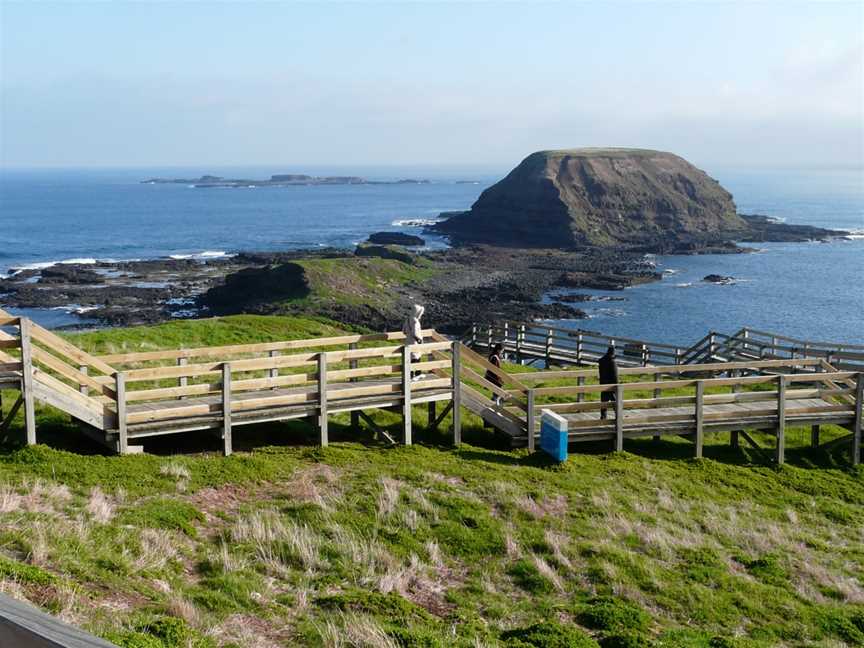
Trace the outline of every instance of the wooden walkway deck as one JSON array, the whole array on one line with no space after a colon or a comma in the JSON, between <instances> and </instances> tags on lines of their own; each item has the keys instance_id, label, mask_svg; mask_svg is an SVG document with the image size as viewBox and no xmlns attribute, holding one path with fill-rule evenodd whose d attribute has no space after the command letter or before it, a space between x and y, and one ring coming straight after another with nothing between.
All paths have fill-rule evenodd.
<instances>
[{"instance_id":1,"label":"wooden walkway deck","mask_svg":"<svg viewBox=\"0 0 864 648\"><path fill-rule=\"evenodd\" d=\"M62 410L80 422L83 430L120 453L142 451L136 440L159 435L216 430L226 455L232 453L234 429L250 424L304 418L314 421L321 446L329 443L328 421L333 414L350 412L352 426L359 427L361 419L374 427L367 410L386 409L402 414L401 443L412 444L412 407L428 404L429 426L437 427L451 411L453 443L461 442L461 412L464 407L510 438L512 444L534 448L541 409L552 411L568 419L570 442L609 440L621 451L627 437L678 435L692 439L696 456L702 456L705 434L728 431L734 445L740 437L755 445L747 430L769 430L776 438L775 459L783 463L786 426L810 425L817 443L820 425L833 424L848 428L853 464L861 460L864 370L839 370L821 356L769 360L747 357L731 362L717 362L718 340L706 338L707 353L617 338L626 365L620 369L621 382L614 385L591 384L596 369L550 370L551 361L591 363L609 341L577 334L555 340L548 330L541 346L523 329L513 337L505 326L504 342L523 358L541 354L547 370L511 374L490 364L483 355L432 330L424 331L424 344L407 346L401 332L187 349L173 349L94 356L26 319L0 311L0 388L19 390L20 396L4 418L0 407L0 432L7 430L15 414L23 408L27 443L36 443L34 402L39 401ZM845 362L856 361L857 349L833 356ZM614 395L614 404L603 404L599 400L603 393ZM484 340L487 346L495 340L492 329ZM608 409L609 418L600 420L602 408Z\"/></svg>"}]
</instances>

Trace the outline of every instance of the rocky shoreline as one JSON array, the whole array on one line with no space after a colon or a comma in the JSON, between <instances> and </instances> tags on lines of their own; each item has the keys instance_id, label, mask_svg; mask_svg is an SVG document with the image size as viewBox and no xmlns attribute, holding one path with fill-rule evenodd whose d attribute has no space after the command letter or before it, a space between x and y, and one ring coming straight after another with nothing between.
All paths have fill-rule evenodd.
<instances>
[{"instance_id":1,"label":"rocky shoreline","mask_svg":"<svg viewBox=\"0 0 864 648\"><path fill-rule=\"evenodd\" d=\"M380 233L354 250L332 249L283 252L246 252L214 259L158 259L139 261L58 264L47 268L22 269L0 278L0 303L14 309L65 309L101 326L125 326L163 322L168 320L244 313L297 314L325 317L350 325L376 330L398 328L410 303L425 303L427 323L446 331L462 331L473 323L499 320L578 319L587 317L578 304L599 299L573 290L617 290L662 279L641 249L594 247L576 251L536 248L522 249L484 245L463 245L443 250L421 250L372 241L393 241L392 233ZM800 226L788 226L764 217L747 217L762 229L750 240L799 241L805 236L823 239L845 233ZM719 246L695 246L677 252L685 254L739 253L753 251L728 241Z\"/></svg>"},{"instance_id":2,"label":"rocky shoreline","mask_svg":"<svg viewBox=\"0 0 864 648\"><path fill-rule=\"evenodd\" d=\"M206 260L172 259L84 264L58 264L48 268L20 270L0 279L0 302L11 308L32 309L65 308L107 327L157 323L173 319L242 313L300 313L331 318L346 324L378 329L398 327L408 304L418 302L426 304L428 324L457 331L476 321L541 318L576 319L586 316L578 307L562 300L542 304L544 295L558 287L621 287L661 279L638 255L622 255L598 251L575 253L547 250L522 251L482 246L473 246L413 254L402 249L398 261L386 254L365 255L362 249L357 252L335 249L273 253L243 252L232 257ZM333 262L362 263L368 271L387 263L418 271L418 278L394 282L386 288L391 298L375 304L351 303L347 300L309 300L310 289L300 267ZM334 267L332 279L339 280L338 265ZM574 284L574 276L586 278Z\"/></svg>"}]
</instances>

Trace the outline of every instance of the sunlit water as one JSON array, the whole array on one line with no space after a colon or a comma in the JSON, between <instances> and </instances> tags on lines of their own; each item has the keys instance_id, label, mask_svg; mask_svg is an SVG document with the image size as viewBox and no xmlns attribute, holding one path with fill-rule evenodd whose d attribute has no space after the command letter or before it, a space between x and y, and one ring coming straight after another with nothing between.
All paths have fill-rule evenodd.
<instances>
[{"instance_id":1,"label":"sunlit water","mask_svg":"<svg viewBox=\"0 0 864 648\"><path fill-rule=\"evenodd\" d=\"M404 223L433 219L442 211L466 209L501 173L451 169L348 169L332 168L186 169L145 169L114 171L8 171L0 174L0 270L73 259L128 259L179 256L213 257L243 250L281 250L327 246L350 247L377 230L395 230L420 234L421 226ZM660 282L617 292L577 291L625 297L625 301L592 302L582 305L592 319L563 324L639 338L680 344L695 340L711 329L730 332L747 325L803 337L864 342L864 237L848 241L796 244L757 244L759 254L658 257L658 270L673 270ZM864 232L864 183L861 170L773 171L711 170L712 174L735 195L740 212L769 214L792 223L804 223ZM430 178L431 184L336 186L239 189L194 189L184 185L145 185L138 180L155 176L194 177L210 172L229 177L264 178L278 172L306 172L322 175L363 175L371 179ZM81 321L64 310L27 312L48 327ZM721 287L700 281L710 273L735 276L736 284ZM433 248L444 244L443 240L426 236Z\"/></svg>"}]
</instances>

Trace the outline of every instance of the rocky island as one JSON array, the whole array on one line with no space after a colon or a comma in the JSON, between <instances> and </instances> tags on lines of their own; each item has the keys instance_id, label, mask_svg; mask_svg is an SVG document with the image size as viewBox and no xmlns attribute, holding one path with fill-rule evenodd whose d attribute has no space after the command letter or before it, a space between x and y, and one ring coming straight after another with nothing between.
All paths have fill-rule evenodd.
<instances>
[{"instance_id":1,"label":"rocky island","mask_svg":"<svg viewBox=\"0 0 864 648\"><path fill-rule=\"evenodd\" d=\"M219 176L209 175L203 175L197 179L177 178L153 178L142 180L140 184L178 184L187 185L197 188L237 188L278 187L320 185L393 185L416 184L429 184L430 180L422 179L403 179L392 181L375 181L356 176L314 176L303 174L274 174L268 179L263 180L247 179L230 179Z\"/></svg>"},{"instance_id":2,"label":"rocky island","mask_svg":"<svg viewBox=\"0 0 864 648\"><path fill-rule=\"evenodd\" d=\"M473 322L542 319L578 319L586 316L575 304L601 299L627 300L623 297L599 296L576 292L583 290L620 291L631 286L663 279L646 253L708 254L745 252L738 241L801 241L841 237L847 233L800 225L788 225L767 216L738 214L732 195L705 173L677 155L657 151L615 148L543 151L530 155L503 179L483 192L469 211L441 213L441 221L429 229L450 237L452 249L428 250L422 238L396 231L375 232L353 249L302 250L272 253L242 252L215 260L170 259L57 265L50 268L14 270L0 280L0 294L5 305L15 308L65 308L107 325L149 323L175 318L242 313L314 315L373 330L398 328L411 303L425 303L427 323L444 331L461 332ZM285 186L313 184L359 184L372 182L353 176L320 177L280 173L262 181L203 176L196 180L155 178L144 182L191 184L202 187ZM735 280L721 275L707 275L705 282L732 284Z\"/></svg>"},{"instance_id":3,"label":"rocky island","mask_svg":"<svg viewBox=\"0 0 864 648\"><path fill-rule=\"evenodd\" d=\"M503 179L483 192L470 210L450 215L429 229L448 236L455 245L479 243L512 247L579 249L590 247L614 247L636 251L668 253L735 252L734 241L809 240L845 234L808 226L786 226L761 216L739 216L732 195L706 173L677 155L654 150L615 148L582 148L536 152L526 158Z\"/></svg>"}]
</instances>

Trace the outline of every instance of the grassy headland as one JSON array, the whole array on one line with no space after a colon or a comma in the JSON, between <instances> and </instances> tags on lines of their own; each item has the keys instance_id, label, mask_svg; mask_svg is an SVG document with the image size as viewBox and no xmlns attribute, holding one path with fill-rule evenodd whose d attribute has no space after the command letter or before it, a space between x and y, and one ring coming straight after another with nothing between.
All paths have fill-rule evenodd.
<instances>
[{"instance_id":1,"label":"grassy headland","mask_svg":"<svg viewBox=\"0 0 864 648\"><path fill-rule=\"evenodd\" d=\"M729 450L727 436L709 437L704 460L692 460L688 441L628 442L625 453L608 453L608 445L584 446L563 466L552 466L539 455L498 450L478 419L466 416L466 445L450 449L445 431L425 430L425 412L417 408L414 422L420 443L410 448L381 446L368 432L349 431L347 417L333 417L330 448L312 447L313 429L302 422L236 429L235 455L223 459L205 433L150 442L147 456L102 456L60 413L44 407L38 411L40 438L48 445L20 448L20 418L0 448L0 591L26 599L125 647L316 645L320 646L661 646L862 645L864 637L864 469L852 469L841 452L814 454L805 448L809 430L789 431L787 465L776 469L748 450ZM86 349L109 352L310 337L335 332L336 324L303 318L242 316L72 335ZM380 425L398 429L397 415L381 411L373 416Z\"/></svg>"}]
</instances>

